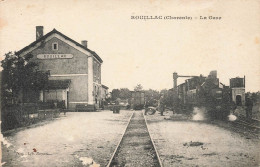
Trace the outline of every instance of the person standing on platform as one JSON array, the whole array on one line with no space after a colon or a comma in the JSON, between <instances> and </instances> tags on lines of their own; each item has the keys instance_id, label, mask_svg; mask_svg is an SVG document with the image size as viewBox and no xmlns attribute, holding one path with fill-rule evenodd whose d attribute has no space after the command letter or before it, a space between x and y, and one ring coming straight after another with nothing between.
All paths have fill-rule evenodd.
<instances>
[{"instance_id":1,"label":"person standing on platform","mask_svg":"<svg viewBox=\"0 0 260 167\"><path fill-rule=\"evenodd\" d=\"M120 102L120 99L118 97L115 102L115 113L118 113L119 115L120 111L120 104L119 106Z\"/></svg>"},{"instance_id":2,"label":"person standing on platform","mask_svg":"<svg viewBox=\"0 0 260 167\"><path fill-rule=\"evenodd\" d=\"M144 110L145 108L145 113L143 114L147 115L148 107L148 101L149 100L145 99Z\"/></svg>"},{"instance_id":3,"label":"person standing on platform","mask_svg":"<svg viewBox=\"0 0 260 167\"><path fill-rule=\"evenodd\" d=\"M249 97L247 97L245 105L246 107L246 117L248 118L252 118L252 114L253 102L251 98Z\"/></svg>"},{"instance_id":4,"label":"person standing on platform","mask_svg":"<svg viewBox=\"0 0 260 167\"><path fill-rule=\"evenodd\" d=\"M135 108L134 103L134 98L131 98L131 110L134 110L134 106Z\"/></svg>"},{"instance_id":5,"label":"person standing on platform","mask_svg":"<svg viewBox=\"0 0 260 167\"><path fill-rule=\"evenodd\" d=\"M101 102L101 107L103 111L104 109L104 99L102 99Z\"/></svg>"},{"instance_id":6,"label":"person standing on platform","mask_svg":"<svg viewBox=\"0 0 260 167\"><path fill-rule=\"evenodd\" d=\"M164 97L162 94L161 96L158 103L158 107L159 111L161 114L162 117L163 115L163 113L165 109L164 106L163 97Z\"/></svg>"}]
</instances>

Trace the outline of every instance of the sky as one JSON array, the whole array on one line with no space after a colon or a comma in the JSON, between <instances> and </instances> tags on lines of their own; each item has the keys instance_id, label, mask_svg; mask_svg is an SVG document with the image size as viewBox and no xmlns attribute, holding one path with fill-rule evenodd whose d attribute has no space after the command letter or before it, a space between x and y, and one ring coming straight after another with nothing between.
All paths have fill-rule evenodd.
<instances>
[{"instance_id":1,"label":"sky","mask_svg":"<svg viewBox=\"0 0 260 167\"><path fill-rule=\"evenodd\" d=\"M217 70L221 82L229 86L229 78L246 76L246 91L260 91L260 0L254 0L184 0L166 1L150 0L127 0L123 1L115 0L100 0L96 1L82 0L1 0L0 5L0 59L4 58L4 54L10 51L17 51L35 41L35 26L44 26L44 35L54 28L76 41L87 40L89 49L93 50L103 59L102 70L102 83L110 88L110 92L115 88L128 88L132 90L139 83L146 89L169 89L173 87L172 73L176 72L180 75L208 75L210 71ZM158 19L149 20L139 19L131 19L131 16L171 16L175 17L184 16L192 17L192 20ZM206 17L213 16L222 18L219 20L201 20L200 16ZM178 85L186 79L178 78Z\"/></svg>"}]
</instances>

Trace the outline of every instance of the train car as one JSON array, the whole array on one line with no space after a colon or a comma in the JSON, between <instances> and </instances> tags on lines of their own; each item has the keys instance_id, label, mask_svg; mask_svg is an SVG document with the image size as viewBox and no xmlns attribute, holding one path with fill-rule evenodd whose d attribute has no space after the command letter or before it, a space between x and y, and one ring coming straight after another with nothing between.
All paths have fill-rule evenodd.
<instances>
[{"instance_id":1,"label":"train car","mask_svg":"<svg viewBox=\"0 0 260 167\"><path fill-rule=\"evenodd\" d=\"M142 91L131 91L131 108L137 110L143 109L145 103L145 99L144 92Z\"/></svg>"},{"instance_id":2,"label":"train car","mask_svg":"<svg viewBox=\"0 0 260 167\"><path fill-rule=\"evenodd\" d=\"M202 107L200 106L206 107L207 110L210 116L213 118L225 119L229 114L232 101L231 98L231 89L228 87L220 83L218 78L217 77L217 72L213 71L206 77L201 76L197 77L191 77L193 78L187 80L182 84L177 87L178 96L182 105L183 106L187 109L191 109L194 107Z\"/></svg>"}]
</instances>

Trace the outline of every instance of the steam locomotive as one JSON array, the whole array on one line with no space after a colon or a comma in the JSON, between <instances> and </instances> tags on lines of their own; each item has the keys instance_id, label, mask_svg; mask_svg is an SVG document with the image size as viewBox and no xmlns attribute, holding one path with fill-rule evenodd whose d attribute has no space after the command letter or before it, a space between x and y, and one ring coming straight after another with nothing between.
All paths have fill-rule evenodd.
<instances>
[{"instance_id":1,"label":"steam locomotive","mask_svg":"<svg viewBox=\"0 0 260 167\"><path fill-rule=\"evenodd\" d=\"M193 76L192 78L185 80L185 82L177 86L177 91L178 99L178 103L182 109L186 109L190 110L194 107L206 107L206 109L211 118L224 119L230 114L230 110L232 109L233 105L231 97L231 88L230 88L219 82L219 78L217 78L217 71L211 71L207 78L201 75L199 76Z\"/></svg>"}]
</instances>

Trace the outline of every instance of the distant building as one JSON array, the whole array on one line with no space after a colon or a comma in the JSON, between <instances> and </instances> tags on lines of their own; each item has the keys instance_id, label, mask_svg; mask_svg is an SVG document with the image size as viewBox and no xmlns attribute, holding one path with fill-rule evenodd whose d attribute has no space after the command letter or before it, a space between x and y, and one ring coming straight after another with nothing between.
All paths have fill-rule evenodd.
<instances>
[{"instance_id":1,"label":"distant building","mask_svg":"<svg viewBox=\"0 0 260 167\"><path fill-rule=\"evenodd\" d=\"M108 98L108 93L109 95L108 90L109 88L107 86L103 85L101 87L101 100L104 100Z\"/></svg>"},{"instance_id":2,"label":"distant building","mask_svg":"<svg viewBox=\"0 0 260 167\"><path fill-rule=\"evenodd\" d=\"M88 48L86 39L82 41L81 44L75 41L58 31L54 29L50 32L44 35L43 30L43 26L36 26L36 41L17 52L17 54L23 56L27 54L32 54L33 56L32 61L39 63L39 70L50 72L49 82L47 90L43 90L38 96L40 101L52 101L50 100L64 101L66 108L74 109L77 104L90 105L94 105L98 108L100 106L102 85L101 84L101 67L103 60L93 51Z\"/></svg>"},{"instance_id":3,"label":"distant building","mask_svg":"<svg viewBox=\"0 0 260 167\"><path fill-rule=\"evenodd\" d=\"M245 77L243 78L235 77L237 78L231 78L230 81L231 94L232 96L232 101L236 103L236 105L241 106L241 105L245 105Z\"/></svg>"}]
</instances>

